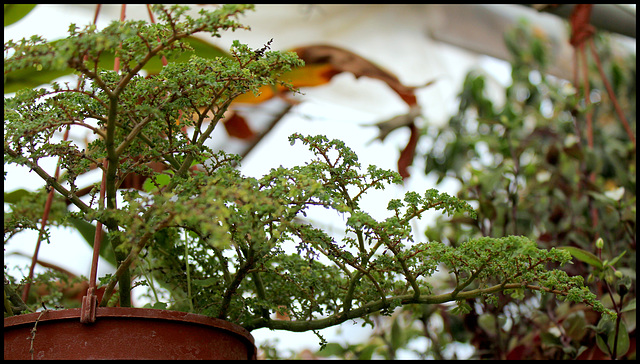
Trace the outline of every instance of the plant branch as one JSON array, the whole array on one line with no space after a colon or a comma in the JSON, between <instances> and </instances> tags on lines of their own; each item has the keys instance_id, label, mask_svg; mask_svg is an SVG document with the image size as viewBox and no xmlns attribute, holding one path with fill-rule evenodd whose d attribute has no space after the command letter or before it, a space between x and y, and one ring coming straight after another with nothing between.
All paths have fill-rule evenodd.
<instances>
[{"instance_id":1,"label":"plant branch","mask_svg":"<svg viewBox=\"0 0 640 364\"><path fill-rule=\"evenodd\" d=\"M25 164L45 181L47 185L52 187L56 190L63 196L67 198L73 202L82 212L86 213L93 210L81 200L73 193L62 186L55 178L51 176L38 165L34 162L27 160ZM4 152L8 154L13 157L18 157L20 156L17 152L12 149L5 143L4 148Z\"/></svg>"},{"instance_id":2,"label":"plant branch","mask_svg":"<svg viewBox=\"0 0 640 364\"><path fill-rule=\"evenodd\" d=\"M251 331L260 328L268 328L274 330L283 330L287 331L300 332L312 330L318 330L337 325L348 320L359 318L391 307L392 302L399 301L401 305L418 304L439 304L447 302L477 298L483 295L495 293L509 289L526 288L532 290L541 291L563 296L567 293L545 287L530 284L514 283L508 284L500 284L485 288L481 288L468 291L435 295L424 295L417 297L412 294L401 295L365 304L358 308L340 312L325 318L305 321L283 321L260 318L252 321L243 326Z\"/></svg>"},{"instance_id":3,"label":"plant branch","mask_svg":"<svg viewBox=\"0 0 640 364\"><path fill-rule=\"evenodd\" d=\"M245 261L239 268L234 277L233 280L225 291L223 297L218 316L219 319L226 319L229 307L233 296L236 293L237 289L248 273L252 265L249 261Z\"/></svg>"},{"instance_id":4,"label":"plant branch","mask_svg":"<svg viewBox=\"0 0 640 364\"><path fill-rule=\"evenodd\" d=\"M100 306L106 306L113 293L116 284L123 280L120 278L126 277L130 266L155 232L167 227L175 215L173 211L168 212L168 216L151 229L143 234L140 238L135 238L129 242L133 245L133 247L126 258L121 262L119 262L118 268L111 278L105 290ZM133 242L137 239L137 243Z\"/></svg>"}]
</instances>

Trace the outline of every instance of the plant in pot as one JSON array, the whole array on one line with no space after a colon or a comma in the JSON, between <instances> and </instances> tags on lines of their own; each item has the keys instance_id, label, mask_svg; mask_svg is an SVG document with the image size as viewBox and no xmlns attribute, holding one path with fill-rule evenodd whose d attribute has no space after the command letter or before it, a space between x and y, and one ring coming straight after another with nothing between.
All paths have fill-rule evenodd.
<instances>
[{"instance_id":1,"label":"plant in pot","mask_svg":"<svg viewBox=\"0 0 640 364\"><path fill-rule=\"evenodd\" d=\"M70 353L79 353L84 358L251 358L256 355L250 331L259 328L313 332L376 312L389 313L401 305L455 302L454 312L469 312L471 299L496 300L495 293L505 292L521 298L523 290L538 291L591 306L597 311L611 314L584 285L582 277L572 277L556 267L571 260L568 251L539 249L533 241L521 236L473 239L453 247L439 242L413 242L410 223L430 209L475 217L473 209L465 202L434 190L387 201L388 217L378 221L360 207L366 193L403 180L397 173L370 166L363 171L355 154L343 142L320 136L291 135L290 144L303 143L316 157L304 166L275 168L261 178L244 177L237 169L238 157L211 150L207 143L234 98L268 85L286 85L286 72L302 64L295 54L269 51L269 43L257 50L235 42L228 57L209 59L193 56L184 61L173 61L190 49L183 39L199 32L219 36L221 31L243 28L235 19L249 6L226 5L195 18L186 15L184 6L153 6L159 24L134 21L115 22L104 29L70 27L70 37L50 44L37 37L5 44L5 74L31 68L54 70L70 67L80 76L78 86L52 84L49 89L26 89L5 100L5 162L28 167L47 183L41 194L17 205L5 220L5 241L22 229L37 228L39 217L28 209L50 190L56 207L68 200L74 209L54 208L61 224L96 223L92 272L81 308L50 310L62 300L63 294L50 289L47 299L18 295L22 286L5 270L5 357L68 358ZM344 234L334 236L304 218L313 209L330 209L344 216ZM76 179L93 167L99 168L104 176L88 198L79 198ZM89 129L95 138L83 148L79 143L56 139L56 132L69 127ZM131 308L131 283L148 286L153 309ZM101 278L98 288L95 268L98 254L114 256L116 272ZM145 77L139 72L155 57L164 57L169 61L158 74ZM55 156L66 173L60 178L42 169L41 160ZM450 287L432 287L429 277L439 269L450 273ZM121 188L125 178L134 174L148 179L143 190ZM56 286L50 274L21 283ZM103 69L104 59L120 62L117 72ZM45 303L45 311L29 313ZM63 336L64 344L52 342Z\"/></svg>"}]
</instances>

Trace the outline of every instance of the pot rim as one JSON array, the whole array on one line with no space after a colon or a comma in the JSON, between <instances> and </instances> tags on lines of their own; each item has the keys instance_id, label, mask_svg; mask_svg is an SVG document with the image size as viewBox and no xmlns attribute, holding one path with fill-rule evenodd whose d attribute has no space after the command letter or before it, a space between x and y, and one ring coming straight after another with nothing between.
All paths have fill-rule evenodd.
<instances>
[{"instance_id":1,"label":"pot rim","mask_svg":"<svg viewBox=\"0 0 640 364\"><path fill-rule=\"evenodd\" d=\"M127 318L156 319L174 321L178 321L195 324L216 327L233 333L241 336L255 346L255 340L248 330L241 326L228 321L203 315L177 311L146 308L101 307L97 307L96 314L96 321L106 317L117 318ZM81 308L72 308L70 309L54 310L11 316L4 319L4 329L27 324L32 324L37 320L41 322L55 320L76 319L80 320Z\"/></svg>"},{"instance_id":2,"label":"pot rim","mask_svg":"<svg viewBox=\"0 0 640 364\"><path fill-rule=\"evenodd\" d=\"M102 319L122 319L131 318L141 320L149 320L158 322L167 321L172 321L192 325L209 327L223 332L227 335L236 336L243 342L247 350L248 358L255 360L257 353L257 349L255 345L255 340L248 330L241 326L231 322L220 319L192 313L168 310L145 308L98 307L96 308L96 322ZM43 322L50 321L51 323L76 320L80 324L81 308L71 308L73 309L50 310L8 317L4 319L4 329L6 333L15 329L20 330L27 326L33 326L35 322ZM90 323L83 325L93 325Z\"/></svg>"}]
</instances>

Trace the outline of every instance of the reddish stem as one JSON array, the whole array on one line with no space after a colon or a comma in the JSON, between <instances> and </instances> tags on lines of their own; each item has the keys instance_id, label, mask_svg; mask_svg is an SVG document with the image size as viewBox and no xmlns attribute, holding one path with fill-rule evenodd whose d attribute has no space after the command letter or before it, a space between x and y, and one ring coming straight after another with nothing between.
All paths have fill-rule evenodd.
<instances>
[{"instance_id":1,"label":"reddish stem","mask_svg":"<svg viewBox=\"0 0 640 364\"><path fill-rule=\"evenodd\" d=\"M593 39L590 39L589 45L593 57L595 61L602 79L604 85L607 91L617 113L629 137L633 144L634 148L636 147L636 142L634 134L621 108L610 84L606 76L601 63L598 55L596 51L595 46Z\"/></svg>"}]
</instances>

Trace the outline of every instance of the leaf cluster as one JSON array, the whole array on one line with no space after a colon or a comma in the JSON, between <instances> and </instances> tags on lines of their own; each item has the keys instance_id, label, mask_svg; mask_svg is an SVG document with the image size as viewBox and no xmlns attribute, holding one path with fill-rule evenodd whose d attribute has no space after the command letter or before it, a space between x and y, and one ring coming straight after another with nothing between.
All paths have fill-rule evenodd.
<instances>
[{"instance_id":1,"label":"leaf cluster","mask_svg":"<svg viewBox=\"0 0 640 364\"><path fill-rule=\"evenodd\" d=\"M138 195L137 211L130 211L122 216L148 216L148 220L120 222L126 225L121 239L133 244L146 234L155 232L144 253L145 267L173 295L170 308L188 310L231 320L251 329L266 327L296 331L315 330L378 311L389 312L399 305L414 303L439 303L489 295L500 291L513 292L528 289L550 292L604 310L591 292L582 290L583 277L569 277L564 271L548 270L548 263L564 264L570 260L570 254L560 250L541 250L529 239L521 237L475 239L456 248L437 242L414 243L409 222L428 210L437 209L460 213L474 213L469 205L453 197L430 190L422 196L413 192L407 193L404 200L393 200L389 203L391 216L379 222L358 207L357 202L367 190L401 181L396 173L371 167L363 174L354 153L339 140L327 140L324 136L308 137L292 135L292 142L301 141L315 153L316 159L303 166L274 169L259 179L244 177L232 168L221 167L208 176L198 175L193 178L194 185L170 195L165 194L153 196L153 202ZM345 214L344 234L337 238L304 220L307 211L319 207ZM427 280L444 263L455 276L454 290L445 293L435 292ZM293 321L274 320L271 315L277 312ZM188 230L189 238L180 239L178 229ZM147 206L164 206L151 213ZM153 221L162 221L161 229ZM184 277L188 265L189 279Z\"/></svg>"},{"instance_id":2,"label":"leaf cluster","mask_svg":"<svg viewBox=\"0 0 640 364\"><path fill-rule=\"evenodd\" d=\"M636 151L617 116L597 66L590 62L588 71L592 104L587 107L581 90L569 81L550 76L546 71L551 55L548 42L537 35L530 25L522 24L505 35L505 42L512 55L512 83L501 89L503 101L494 96L490 76L476 70L469 72L461 88L459 110L451 118L449 124L441 128L429 127L425 134L432 147L426 155L426 173L436 176L439 181L454 177L463 186L457 196L477 206L478 219L459 218L440 220L426 232L429 238L443 240L455 245L462 241L509 235L524 235L546 249L559 248L571 253L573 264L565 269L569 274L581 276L594 292L611 292L611 295L599 293L604 305L616 311L635 305L634 292L620 296L618 285L626 286L635 279L635 254L623 254L635 250L635 175ZM598 34L594 41L603 64L606 76L631 126L635 129L635 55L626 60L613 55L606 36ZM492 329L476 336L477 344L495 350L486 356L498 357L505 346L483 337L511 338L513 351L530 350L531 320L553 322L549 309L555 302L544 299L537 305L533 320L521 315L508 332ZM538 330L555 348L539 352L539 358L551 357L551 353L574 358L586 349L595 347L593 333L587 334L587 325L597 326L598 318L580 311L581 317L571 317L572 322L580 321L578 335L564 336L562 344L544 326ZM504 307L517 304L511 300L531 297L523 292L503 299L500 303L483 305L481 316L504 317ZM587 112L593 112L593 146L588 146ZM567 306L578 311L582 305L561 305L555 309L557 317L566 317ZM465 316L469 320L479 316L473 312ZM527 313L525 304L518 303L517 307ZM633 321L633 312L622 323ZM606 262L615 262L616 268L606 266ZM612 353L605 346L599 345L603 352ZM615 334L611 331L606 334L611 339Z\"/></svg>"}]
</instances>

